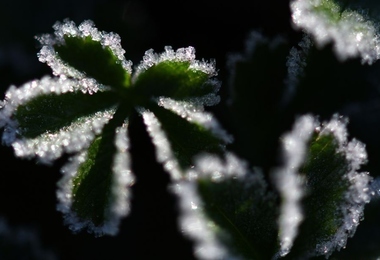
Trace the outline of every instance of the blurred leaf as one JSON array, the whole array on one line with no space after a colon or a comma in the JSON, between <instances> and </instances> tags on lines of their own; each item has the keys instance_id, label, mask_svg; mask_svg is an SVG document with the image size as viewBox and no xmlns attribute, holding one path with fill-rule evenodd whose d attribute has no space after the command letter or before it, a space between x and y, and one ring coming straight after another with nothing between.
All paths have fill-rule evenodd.
<instances>
[{"instance_id":1,"label":"blurred leaf","mask_svg":"<svg viewBox=\"0 0 380 260\"><path fill-rule=\"evenodd\" d=\"M289 51L287 43L278 37L272 41L265 39L260 33L252 32L250 36L247 40L247 50L244 54L231 55L229 63L232 68L229 85L231 93L231 106L230 117L233 123L232 127L235 140L231 148L244 158L250 161L252 165L259 166L266 168L271 167L273 163L273 155L277 149L278 139L284 128L281 103L285 90L284 85L284 80L287 74L286 61Z\"/></svg>"},{"instance_id":2,"label":"blurred leaf","mask_svg":"<svg viewBox=\"0 0 380 260\"><path fill-rule=\"evenodd\" d=\"M306 159L300 169L300 175L305 177L305 196L302 201L305 218L300 227L299 232L292 249L286 257L287 259L304 258L322 255L329 257L335 251L345 247L348 238L354 235L356 228L362 219L365 204L369 202L370 198L369 182L371 178L365 173L356 171L366 162L367 157L364 145L355 139L348 142L345 121L335 115L329 122L323 123L321 129L317 128L310 141Z\"/></svg>"},{"instance_id":3,"label":"blurred leaf","mask_svg":"<svg viewBox=\"0 0 380 260\"><path fill-rule=\"evenodd\" d=\"M197 157L194 167L187 171L188 180L183 180L175 184L174 188L180 200L180 222L182 231L193 240L195 253L198 259L271 259L278 250L277 239L278 228L277 219L279 214L278 199L276 195L268 190L266 183L260 170L249 171L244 161L227 152L224 159L211 154L202 154Z\"/></svg>"},{"instance_id":4,"label":"blurred leaf","mask_svg":"<svg viewBox=\"0 0 380 260\"><path fill-rule=\"evenodd\" d=\"M277 228L278 206L274 196L262 194L259 187L254 184L247 184L248 180L236 180L231 178L224 180L220 183L216 183L210 179L203 179L198 181L198 189L201 197L205 204L204 209L207 216L216 226L214 229L218 237L225 246L225 248L234 254L241 256L245 259L269 259L273 256L277 249ZM225 231L228 235L223 234Z\"/></svg>"},{"instance_id":5,"label":"blurred leaf","mask_svg":"<svg viewBox=\"0 0 380 260\"><path fill-rule=\"evenodd\" d=\"M291 3L292 21L296 28L303 30L307 33L311 34L318 46L323 46L331 42L337 57L341 60L345 60L349 58L358 57L365 63L371 64L380 58L380 53L378 48L379 44L379 30L377 24L380 18L379 13L380 9L378 5L374 5L374 1L358 1L336 0L322 0L318 1L310 0L293 0Z\"/></svg>"}]
</instances>

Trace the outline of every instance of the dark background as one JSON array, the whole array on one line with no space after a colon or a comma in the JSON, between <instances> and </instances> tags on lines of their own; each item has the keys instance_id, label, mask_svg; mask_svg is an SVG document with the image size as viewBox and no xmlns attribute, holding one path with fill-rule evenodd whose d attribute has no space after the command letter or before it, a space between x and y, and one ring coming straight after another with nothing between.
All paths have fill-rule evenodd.
<instances>
[{"instance_id":1,"label":"dark background","mask_svg":"<svg viewBox=\"0 0 380 260\"><path fill-rule=\"evenodd\" d=\"M220 81L227 82L226 57L229 53L243 51L246 35L253 29L259 30L269 37L280 34L296 45L302 34L291 27L289 1L188 1L172 3L160 1L115 1L95 0L77 1L73 0L59 1L0 1L0 93L4 93L11 84L18 86L28 81L52 73L46 64L39 63L36 54L39 49L34 36L43 33L51 33L53 24L66 18L73 20L78 24L86 19L92 19L100 30L117 32L121 37L126 58L138 64L145 51L152 48L157 52L162 52L167 44L175 49L190 46L195 47L198 59L215 59ZM14 158L12 148L0 146L0 158L2 164L0 176L0 216L4 217L11 228L25 228L33 230L38 234L42 248L48 250L59 259L193 259L191 244L177 229L175 199L167 190L168 177L155 161L152 147L141 123L131 132L133 168L137 176L137 182L133 189L134 195L131 214L122 221L120 233L116 236L96 238L84 232L75 235L64 225L61 213L56 211L56 183L60 178L59 170L66 158L58 161L52 166L39 165L32 161ZM365 122L370 128L370 135L362 129L368 127L356 127L356 133L369 140L376 146L378 125L373 123L374 114L378 116L378 108L374 105L370 111L372 117ZM229 122L223 115L223 106L228 94L224 83L222 83L221 95L223 103L211 109L228 129ZM377 216L376 210L372 216Z\"/></svg>"}]
</instances>

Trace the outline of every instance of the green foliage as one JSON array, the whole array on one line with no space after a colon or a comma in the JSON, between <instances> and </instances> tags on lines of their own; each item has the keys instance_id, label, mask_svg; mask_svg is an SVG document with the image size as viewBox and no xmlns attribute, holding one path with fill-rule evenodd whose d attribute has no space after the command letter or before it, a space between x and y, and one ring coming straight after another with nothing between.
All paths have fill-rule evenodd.
<instances>
[{"instance_id":1,"label":"green foliage","mask_svg":"<svg viewBox=\"0 0 380 260\"><path fill-rule=\"evenodd\" d=\"M95 78L99 83L117 88L128 88L130 85L130 74L125 71L121 64L115 56L111 49L102 46L100 42L94 40L90 37L81 38L66 36L64 38L65 44L54 46L54 49L60 58L70 66L75 68L80 71L84 72L87 76Z\"/></svg>"},{"instance_id":2,"label":"green foliage","mask_svg":"<svg viewBox=\"0 0 380 260\"><path fill-rule=\"evenodd\" d=\"M54 33L37 36L42 46L37 58L50 67L54 76L28 82L18 88L10 87L6 93L0 112L0 127L4 127L3 142L13 147L17 157L35 158L41 163L50 163L66 154L68 161L62 168L62 177L58 184L58 210L64 214L65 222L74 233L85 229L96 236L117 235L121 220L129 214L135 181L134 156L130 152L129 132L134 129L136 121L129 118L141 117L155 149L156 160L169 175L169 187L177 199L179 228L192 243L195 257L199 259L306 259L323 256L329 258L334 252L346 247L347 240L355 234L356 229L363 217L364 208L373 194L371 185L372 177L361 169L368 159L364 144L348 134L348 119L338 113L347 101L361 99L358 89L372 85L368 70L380 57L376 11L365 14L362 9L372 5L369 1L361 8L361 1L305 0L293 0L290 4L294 28L303 29L304 38L295 46L285 37L266 38L262 33L251 32L247 40L245 51L228 56L228 84L230 96L223 111L231 124L228 133L220 126L215 116L207 111L204 107L217 104L219 87L215 61L195 60L195 49L190 47L174 50L168 45L160 55L148 49L138 65L132 68L132 62L126 60L119 35L99 31L91 21L85 21L78 26L68 19L53 25Z\"/></svg>"},{"instance_id":3,"label":"green foliage","mask_svg":"<svg viewBox=\"0 0 380 260\"><path fill-rule=\"evenodd\" d=\"M224 244L235 254L247 259L269 259L273 256L273 252L278 251L277 238L278 229L276 222L279 215L276 197L272 194L268 194L263 187L251 180L245 179L228 178L220 182L216 182L206 178L202 178L197 183L200 195L205 204L204 208L206 215L216 224L214 228Z\"/></svg>"},{"instance_id":4,"label":"green foliage","mask_svg":"<svg viewBox=\"0 0 380 260\"><path fill-rule=\"evenodd\" d=\"M41 95L26 103L19 106L15 112L15 118L19 124L22 135L28 138L34 138L42 134L46 131L53 133L79 119L92 114L96 112L108 109L115 105L115 94L108 92L99 92L91 96L82 93L77 91L58 95L56 94Z\"/></svg>"}]
</instances>

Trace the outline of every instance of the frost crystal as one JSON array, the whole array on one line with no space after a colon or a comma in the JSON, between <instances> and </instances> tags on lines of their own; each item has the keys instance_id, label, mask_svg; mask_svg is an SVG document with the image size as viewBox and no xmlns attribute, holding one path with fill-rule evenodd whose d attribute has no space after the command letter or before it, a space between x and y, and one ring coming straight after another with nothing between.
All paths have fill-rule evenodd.
<instances>
[{"instance_id":1,"label":"frost crystal","mask_svg":"<svg viewBox=\"0 0 380 260\"><path fill-rule=\"evenodd\" d=\"M110 206L107 210L107 221L101 226L95 226L92 222L80 219L71 209L73 198L72 190L73 186L73 181L77 174L79 166L87 160L87 151L81 152L70 158L70 162L65 165L61 170L63 176L58 185L57 196L59 203L56 208L64 214L65 223L73 232L77 232L88 226L89 232L94 233L97 237L105 234L114 235L117 233L121 218L125 216L129 213L131 196L130 186L134 184L135 178L131 171L129 149L129 140L127 134L127 124L126 124L116 129L115 146L116 144L117 151L115 155L112 169L113 171L113 178L110 197Z\"/></svg>"},{"instance_id":2,"label":"frost crystal","mask_svg":"<svg viewBox=\"0 0 380 260\"><path fill-rule=\"evenodd\" d=\"M321 243L317 245L317 253L329 257L335 248L338 250L345 247L347 240L347 238L353 236L359 223L363 216L364 206L371 200L371 190L369 185L371 178L367 172L357 172L361 165L365 164L367 161L367 154L365 150L365 145L359 141L354 139L349 142L348 143L346 125L348 121L342 117L335 114L329 122L324 122L320 131L320 135L329 134L333 134L338 142L338 151L344 155L348 163L348 172L342 177L350 183L350 187L346 193L344 202L340 209L343 216L344 222L329 241L321 241Z\"/></svg>"},{"instance_id":3,"label":"frost crystal","mask_svg":"<svg viewBox=\"0 0 380 260\"><path fill-rule=\"evenodd\" d=\"M121 45L121 38L115 33L109 33L100 31L95 27L93 22L89 20L83 22L77 27L73 21L66 19L63 23L57 22L53 27L54 31L54 35L46 34L36 37L37 40L43 45L38 55L38 57L41 62L46 63L52 68L54 75L64 77L70 77L78 79L82 79L86 77L83 73L68 65L60 59L54 49L54 45L64 45L65 41L64 36L85 38L90 36L93 41L99 41L103 47L111 50L118 59L122 66L128 73L132 73L132 63L126 60L124 56L125 52Z\"/></svg>"},{"instance_id":4,"label":"frost crystal","mask_svg":"<svg viewBox=\"0 0 380 260\"><path fill-rule=\"evenodd\" d=\"M380 43L377 26L369 19L364 15L358 11L348 10L344 10L333 0L294 0L291 4L292 20L295 27L304 30L312 35L319 46L323 46L330 42L333 42L335 51L339 59L344 60L353 57L360 57L363 63L371 64L380 58Z\"/></svg>"},{"instance_id":5,"label":"frost crystal","mask_svg":"<svg viewBox=\"0 0 380 260\"><path fill-rule=\"evenodd\" d=\"M13 119L13 115L19 106L25 104L34 98L43 94L58 94L76 91L87 91L88 86L80 85L85 81L79 82L66 79L45 77L40 80L36 80L29 82L18 88L14 86L10 87L6 93L2 109L0 111L0 127L4 127L4 132L2 138L3 143L7 145L12 145L17 156L30 158L36 156L42 163L49 163L53 160L58 158L65 152L76 152L89 145L95 134L99 132L112 116L114 111L110 110L102 112L98 112L88 117L83 117L57 132L49 133L45 133L34 139L18 138L19 129L17 120Z\"/></svg>"},{"instance_id":6,"label":"frost crystal","mask_svg":"<svg viewBox=\"0 0 380 260\"><path fill-rule=\"evenodd\" d=\"M153 49L146 51L143 57L143 61L137 66L133 79L134 81L139 75L139 74L156 64L166 61L170 61L189 62L190 64L189 69L201 71L211 76L216 76L217 72L215 66L215 61L213 60L209 62L203 61L199 61L195 59L195 47L180 48L174 51L171 46L165 46L165 52L159 54L155 53Z\"/></svg>"},{"instance_id":7,"label":"frost crystal","mask_svg":"<svg viewBox=\"0 0 380 260\"><path fill-rule=\"evenodd\" d=\"M304 194L304 188L303 190L304 181L298 172L306 156L307 150L307 144L317 126L316 119L309 115L298 118L292 131L283 137L282 142L283 156L285 160L285 165L281 168L275 170L272 174L273 179L282 199L280 218L279 219L280 241L281 249L279 253L280 257L286 255L290 250L297 235L299 226L303 219L303 215L301 207L301 200Z\"/></svg>"}]
</instances>

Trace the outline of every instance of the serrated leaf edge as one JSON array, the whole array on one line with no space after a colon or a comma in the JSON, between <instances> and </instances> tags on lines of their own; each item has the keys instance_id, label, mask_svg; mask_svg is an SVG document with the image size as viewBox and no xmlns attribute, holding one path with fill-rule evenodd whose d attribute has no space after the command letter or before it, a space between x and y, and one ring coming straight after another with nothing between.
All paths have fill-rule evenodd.
<instances>
[{"instance_id":1,"label":"serrated leaf edge","mask_svg":"<svg viewBox=\"0 0 380 260\"><path fill-rule=\"evenodd\" d=\"M53 74L57 76L70 77L78 79L82 79L86 77L86 75L62 61L54 49L54 45L61 45L65 44L64 36L84 38L89 36L94 41L100 42L103 48L109 48L117 58L124 69L130 74L132 73L132 62L125 59L124 55L125 51L121 45L121 40L119 35L113 32L108 33L103 31L99 31L95 26L93 21L89 20L84 20L78 27L74 22L69 19L66 19L62 22L57 22L53 25L54 33L52 34L44 34L35 38L42 44L42 48L38 53L39 62L45 63L53 69Z\"/></svg>"}]
</instances>

